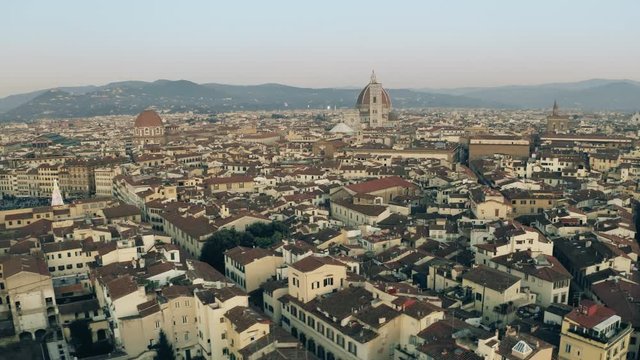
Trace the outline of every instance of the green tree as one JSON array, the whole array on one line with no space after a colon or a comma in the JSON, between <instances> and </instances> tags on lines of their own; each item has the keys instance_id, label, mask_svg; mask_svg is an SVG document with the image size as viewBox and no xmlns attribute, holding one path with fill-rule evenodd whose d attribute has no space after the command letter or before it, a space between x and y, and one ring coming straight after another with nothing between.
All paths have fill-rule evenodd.
<instances>
[{"instance_id":1,"label":"green tree","mask_svg":"<svg viewBox=\"0 0 640 360\"><path fill-rule=\"evenodd\" d=\"M92 351L93 343L92 334L91 330L89 326L89 322L85 320L74 320L69 326L71 338L71 341L74 346L77 358L79 358L90 355Z\"/></svg>"},{"instance_id":2,"label":"green tree","mask_svg":"<svg viewBox=\"0 0 640 360\"><path fill-rule=\"evenodd\" d=\"M216 232L204 243L200 256L200 260L208 263L223 274L225 269L224 260L224 252L237 246L254 247L259 247L266 248L288 236L290 231L287 225L280 222L272 222L267 224L263 223L255 223L248 226L244 232L240 232L224 229Z\"/></svg>"},{"instance_id":3,"label":"green tree","mask_svg":"<svg viewBox=\"0 0 640 360\"><path fill-rule=\"evenodd\" d=\"M169 342L164 331L160 330L158 343L156 347L156 353L155 360L175 360L175 357L172 345Z\"/></svg>"}]
</instances>

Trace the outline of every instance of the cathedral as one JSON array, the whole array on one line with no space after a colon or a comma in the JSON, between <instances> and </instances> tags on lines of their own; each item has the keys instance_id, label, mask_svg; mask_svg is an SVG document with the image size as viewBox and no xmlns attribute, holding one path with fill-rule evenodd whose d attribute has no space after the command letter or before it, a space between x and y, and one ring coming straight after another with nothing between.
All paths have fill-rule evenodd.
<instances>
[{"instance_id":1,"label":"cathedral","mask_svg":"<svg viewBox=\"0 0 640 360\"><path fill-rule=\"evenodd\" d=\"M384 127L390 126L389 122L389 118L391 110L391 100L387 92L377 80L376 77L375 72L372 71L370 82L360 93L356 102L356 108L358 111L360 122L371 128Z\"/></svg>"},{"instance_id":2,"label":"cathedral","mask_svg":"<svg viewBox=\"0 0 640 360\"><path fill-rule=\"evenodd\" d=\"M555 100L552 109L552 114L547 117L547 133L568 133L571 129L570 117L567 115L560 115L559 113L558 106Z\"/></svg>"},{"instance_id":3,"label":"cathedral","mask_svg":"<svg viewBox=\"0 0 640 360\"><path fill-rule=\"evenodd\" d=\"M139 114L134 123L134 143L139 146L142 146L148 144L165 144L165 130L163 122L159 115L153 110L145 110Z\"/></svg>"}]
</instances>

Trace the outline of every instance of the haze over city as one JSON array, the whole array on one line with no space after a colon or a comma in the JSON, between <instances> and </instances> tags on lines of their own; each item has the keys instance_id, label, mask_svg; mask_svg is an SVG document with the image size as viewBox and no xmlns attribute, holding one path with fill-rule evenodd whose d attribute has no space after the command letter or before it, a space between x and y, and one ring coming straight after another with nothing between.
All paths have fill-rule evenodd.
<instances>
[{"instance_id":1,"label":"haze over city","mask_svg":"<svg viewBox=\"0 0 640 360\"><path fill-rule=\"evenodd\" d=\"M640 360L640 61L639 1L299 1L23 1L0 3L0 227L0 360Z\"/></svg>"},{"instance_id":2,"label":"haze over city","mask_svg":"<svg viewBox=\"0 0 640 360\"><path fill-rule=\"evenodd\" d=\"M462 1L450 2L414 1L395 3L384 1L326 1L322 2L270 1L235 2L113 1L95 4L84 1L49 2L45 1L13 1L0 3L0 32L4 33L0 63L0 96L60 86L97 85L126 80L186 79L200 83L209 82L236 84L278 83L306 87L331 87L358 86L373 68L383 75L385 86L393 88L438 88L578 81L596 78L640 80L640 48L636 45L640 31L637 19L640 2L630 1L550 1L520 2L498 1Z\"/></svg>"}]
</instances>

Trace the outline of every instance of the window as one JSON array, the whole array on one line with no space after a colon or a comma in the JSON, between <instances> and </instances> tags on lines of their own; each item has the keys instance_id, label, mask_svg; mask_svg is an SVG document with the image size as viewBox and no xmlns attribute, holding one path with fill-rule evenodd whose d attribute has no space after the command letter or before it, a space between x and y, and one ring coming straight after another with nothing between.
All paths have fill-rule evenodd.
<instances>
[{"instance_id":1,"label":"window","mask_svg":"<svg viewBox=\"0 0 640 360\"><path fill-rule=\"evenodd\" d=\"M355 344L353 342L349 341L348 344L348 351L353 354L357 356L357 348Z\"/></svg>"},{"instance_id":2,"label":"window","mask_svg":"<svg viewBox=\"0 0 640 360\"><path fill-rule=\"evenodd\" d=\"M343 336L339 334L337 334L336 338L336 342L340 347L344 348L345 341Z\"/></svg>"},{"instance_id":3,"label":"window","mask_svg":"<svg viewBox=\"0 0 640 360\"><path fill-rule=\"evenodd\" d=\"M570 353L571 351L571 344L565 344L565 351L566 353Z\"/></svg>"},{"instance_id":4,"label":"window","mask_svg":"<svg viewBox=\"0 0 640 360\"><path fill-rule=\"evenodd\" d=\"M334 338L334 331L330 328L326 328L326 337L330 339L332 342Z\"/></svg>"},{"instance_id":5,"label":"window","mask_svg":"<svg viewBox=\"0 0 640 360\"><path fill-rule=\"evenodd\" d=\"M314 318L313 318L309 316L307 319L307 323L309 327L314 328L315 328L315 322Z\"/></svg>"},{"instance_id":6,"label":"window","mask_svg":"<svg viewBox=\"0 0 640 360\"><path fill-rule=\"evenodd\" d=\"M160 328L160 321L156 321L155 324L156 329L159 328Z\"/></svg>"},{"instance_id":7,"label":"window","mask_svg":"<svg viewBox=\"0 0 640 360\"><path fill-rule=\"evenodd\" d=\"M325 278L324 280L324 284L325 288L327 286L333 285L333 278L331 277L327 278Z\"/></svg>"},{"instance_id":8,"label":"window","mask_svg":"<svg viewBox=\"0 0 640 360\"><path fill-rule=\"evenodd\" d=\"M187 316L182 316L182 320L183 324L188 322L188 320Z\"/></svg>"},{"instance_id":9,"label":"window","mask_svg":"<svg viewBox=\"0 0 640 360\"><path fill-rule=\"evenodd\" d=\"M475 298L476 301L481 301L482 299L482 295L480 293L476 293Z\"/></svg>"}]
</instances>

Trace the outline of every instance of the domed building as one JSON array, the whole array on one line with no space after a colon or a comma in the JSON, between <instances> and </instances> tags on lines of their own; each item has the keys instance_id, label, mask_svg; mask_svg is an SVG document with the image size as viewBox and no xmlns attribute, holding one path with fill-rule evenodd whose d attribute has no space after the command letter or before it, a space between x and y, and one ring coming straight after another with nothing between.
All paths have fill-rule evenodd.
<instances>
[{"instance_id":1,"label":"domed building","mask_svg":"<svg viewBox=\"0 0 640 360\"><path fill-rule=\"evenodd\" d=\"M389 115L391 111L391 99L387 92L382 86L382 84L377 82L375 72L372 71L370 83L361 91L357 99L356 108L359 113L360 121L373 128L389 126Z\"/></svg>"},{"instance_id":2,"label":"domed building","mask_svg":"<svg viewBox=\"0 0 640 360\"><path fill-rule=\"evenodd\" d=\"M138 115L134 123L134 141L136 145L155 144L165 144L165 129L162 120L155 110L145 110Z\"/></svg>"}]
</instances>

